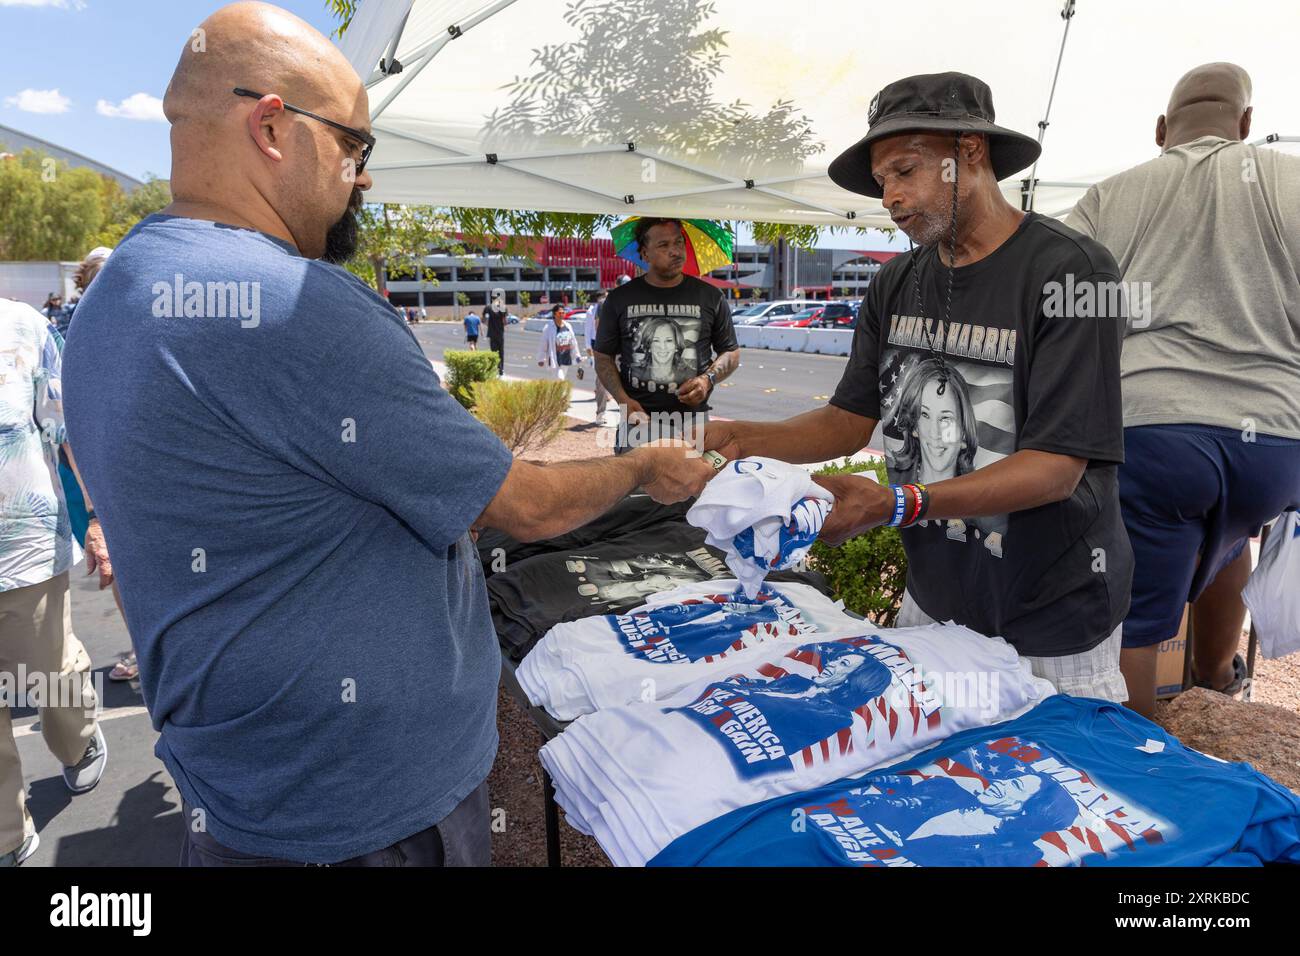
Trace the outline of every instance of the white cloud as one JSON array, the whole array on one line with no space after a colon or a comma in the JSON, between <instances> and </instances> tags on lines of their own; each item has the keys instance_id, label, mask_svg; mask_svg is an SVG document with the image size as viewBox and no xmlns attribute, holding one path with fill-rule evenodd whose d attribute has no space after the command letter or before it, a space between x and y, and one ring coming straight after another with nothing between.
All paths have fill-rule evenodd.
<instances>
[{"instance_id":1,"label":"white cloud","mask_svg":"<svg viewBox=\"0 0 1300 956\"><path fill-rule=\"evenodd\" d=\"M124 99L117 106L104 99L97 100L96 112L103 116L136 120L165 122L162 100L143 92L138 92Z\"/></svg>"},{"instance_id":2,"label":"white cloud","mask_svg":"<svg viewBox=\"0 0 1300 956\"><path fill-rule=\"evenodd\" d=\"M5 105L26 112L44 114L68 113L71 105L71 99L59 93L58 89L45 90L25 89L16 95L5 98ZM8 0L0 0L1 4Z\"/></svg>"},{"instance_id":3,"label":"white cloud","mask_svg":"<svg viewBox=\"0 0 1300 956\"><path fill-rule=\"evenodd\" d=\"M54 8L84 10L86 5L82 0L0 0L0 7L50 7Z\"/></svg>"},{"instance_id":4,"label":"white cloud","mask_svg":"<svg viewBox=\"0 0 1300 956\"><path fill-rule=\"evenodd\" d=\"M86 10L86 4L81 0L0 0L0 7L56 7L62 10Z\"/></svg>"}]
</instances>

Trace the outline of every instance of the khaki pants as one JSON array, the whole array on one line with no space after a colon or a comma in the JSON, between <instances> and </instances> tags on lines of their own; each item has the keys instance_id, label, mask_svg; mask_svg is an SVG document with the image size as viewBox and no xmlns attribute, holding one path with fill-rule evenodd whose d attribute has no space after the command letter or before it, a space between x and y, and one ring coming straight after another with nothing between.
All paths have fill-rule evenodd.
<instances>
[{"instance_id":1,"label":"khaki pants","mask_svg":"<svg viewBox=\"0 0 1300 956\"><path fill-rule=\"evenodd\" d=\"M21 665L28 676L43 674L51 704L64 702L65 706L45 706L38 709L42 733L49 751L67 767L79 762L95 732L95 713L98 702L90 677L91 663L87 652L71 631L68 572L40 584L0 592L0 674L4 674L6 696L23 691L17 685ZM9 706L0 703L0 855L16 850L34 830L27 810L23 774L14 737Z\"/></svg>"}]
</instances>

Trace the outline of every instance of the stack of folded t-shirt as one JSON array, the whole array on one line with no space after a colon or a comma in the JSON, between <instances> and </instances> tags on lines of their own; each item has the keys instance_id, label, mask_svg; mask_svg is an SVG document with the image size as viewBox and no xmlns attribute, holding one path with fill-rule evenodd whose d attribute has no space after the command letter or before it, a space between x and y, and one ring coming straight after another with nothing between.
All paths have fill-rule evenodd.
<instances>
[{"instance_id":1,"label":"stack of folded t-shirt","mask_svg":"<svg viewBox=\"0 0 1300 956\"><path fill-rule=\"evenodd\" d=\"M880 771L734 810L680 837L651 861L651 865L786 866L1167 866L1254 865L1271 862L1300 863L1300 798L1248 765L1225 762L1197 752L1131 710L1109 702L1056 695L1015 720L959 733L925 752Z\"/></svg>"},{"instance_id":2,"label":"stack of folded t-shirt","mask_svg":"<svg viewBox=\"0 0 1300 956\"><path fill-rule=\"evenodd\" d=\"M806 790L892 762L959 731L1007 719L1055 692L1050 684L1035 677L1009 644L951 624L883 631L863 624L856 636L813 638L797 645L773 644L727 675L707 678L658 703L637 703L603 709L579 718L542 748L539 757L555 783L557 798L572 826L595 837L616 865L642 865L675 839L722 814L770 798Z\"/></svg>"},{"instance_id":3,"label":"stack of folded t-shirt","mask_svg":"<svg viewBox=\"0 0 1300 956\"><path fill-rule=\"evenodd\" d=\"M514 660L520 660L554 625L596 615L622 613L645 604L652 596L686 584L731 576L720 552L704 544L705 533L682 520L669 520L580 548L535 555L508 566L488 579L487 586L497 638ZM814 571L785 571L772 574L772 581L802 583L826 591L825 578Z\"/></svg>"},{"instance_id":4,"label":"stack of folded t-shirt","mask_svg":"<svg viewBox=\"0 0 1300 956\"><path fill-rule=\"evenodd\" d=\"M642 606L621 614L595 616L554 626L518 666L517 679L533 705L542 707L563 722L602 708L639 701L665 699L706 678L728 674L758 655L767 654L772 643L799 644L816 634L847 634L866 625L816 589L805 584L769 582L753 600L746 596L735 579L719 579L683 586L654 596Z\"/></svg>"}]
</instances>

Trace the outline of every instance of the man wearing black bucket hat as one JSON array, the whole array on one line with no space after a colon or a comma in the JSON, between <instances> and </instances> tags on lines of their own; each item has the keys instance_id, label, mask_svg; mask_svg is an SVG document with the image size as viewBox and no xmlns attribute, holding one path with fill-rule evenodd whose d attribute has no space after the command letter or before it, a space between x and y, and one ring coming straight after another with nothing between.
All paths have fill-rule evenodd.
<instances>
[{"instance_id":1,"label":"man wearing black bucket hat","mask_svg":"<svg viewBox=\"0 0 1300 956\"><path fill-rule=\"evenodd\" d=\"M830 164L830 177L845 189L880 199L896 224L917 246L887 263L867 291L848 364L829 405L781 423L719 422L710 424L705 444L730 456L763 455L796 462L818 462L860 451L880 424L891 485L882 487L848 474L818 478L836 499L821 538L833 545L880 525L900 526L909 561L907 591L898 626L953 620L988 635L1002 636L1062 692L1123 702L1127 695L1119 669L1120 627L1128 608L1133 556L1119 514L1116 470L1124 455L1118 366L1125 314L1115 261L1103 246L1051 220L1008 204L996 183L1030 165L1040 153L1036 140L996 125L989 87L971 75L945 73L910 77L885 86L870 103L868 134Z\"/></svg>"}]
</instances>

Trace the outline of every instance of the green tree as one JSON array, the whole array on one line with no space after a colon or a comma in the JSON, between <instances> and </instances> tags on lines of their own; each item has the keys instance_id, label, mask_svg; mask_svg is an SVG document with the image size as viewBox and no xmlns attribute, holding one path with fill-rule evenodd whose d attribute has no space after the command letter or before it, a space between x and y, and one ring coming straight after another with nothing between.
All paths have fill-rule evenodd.
<instances>
[{"instance_id":1,"label":"green tree","mask_svg":"<svg viewBox=\"0 0 1300 956\"><path fill-rule=\"evenodd\" d=\"M0 162L0 251L0 258L24 261L78 259L91 248L90 240L99 232L106 218L106 189L103 177L91 170L56 161L41 152L29 149L16 158Z\"/></svg>"},{"instance_id":2,"label":"green tree","mask_svg":"<svg viewBox=\"0 0 1300 956\"><path fill-rule=\"evenodd\" d=\"M122 191L114 180L107 180L117 189L109 202L106 224L92 243L114 248L140 220L165 208L172 200L169 181L149 175L143 185L127 193Z\"/></svg>"},{"instance_id":3,"label":"green tree","mask_svg":"<svg viewBox=\"0 0 1300 956\"><path fill-rule=\"evenodd\" d=\"M430 206L387 204L365 204L358 213L359 239L356 255L345 266L383 294L387 285L383 279L387 262L414 261L423 269L423 258L431 247L437 245L457 247L452 222L445 213Z\"/></svg>"},{"instance_id":4,"label":"green tree","mask_svg":"<svg viewBox=\"0 0 1300 956\"><path fill-rule=\"evenodd\" d=\"M39 249L44 188L39 171L16 159L0 160L0 260L20 261L35 258L33 253Z\"/></svg>"},{"instance_id":5,"label":"green tree","mask_svg":"<svg viewBox=\"0 0 1300 956\"><path fill-rule=\"evenodd\" d=\"M28 149L19 156L0 161L0 259L20 261L77 261L96 245L113 246L142 218L171 202L167 181L153 179L127 194L115 180L83 167L73 167L40 151Z\"/></svg>"},{"instance_id":6,"label":"green tree","mask_svg":"<svg viewBox=\"0 0 1300 956\"><path fill-rule=\"evenodd\" d=\"M335 32L335 37L343 37L357 9L358 4L357 0L326 0L325 8L341 21Z\"/></svg>"}]
</instances>

